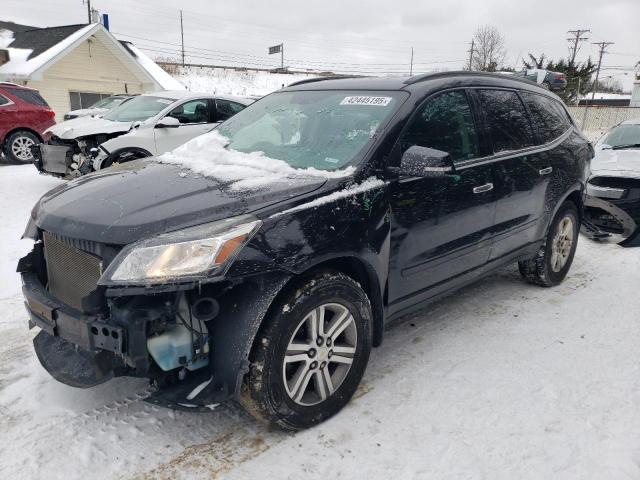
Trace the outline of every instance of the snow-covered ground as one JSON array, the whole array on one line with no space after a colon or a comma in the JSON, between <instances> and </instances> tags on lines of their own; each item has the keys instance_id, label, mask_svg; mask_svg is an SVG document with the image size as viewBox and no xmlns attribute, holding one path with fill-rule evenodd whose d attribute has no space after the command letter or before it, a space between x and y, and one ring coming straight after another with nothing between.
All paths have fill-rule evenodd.
<instances>
[{"instance_id":1,"label":"snow-covered ground","mask_svg":"<svg viewBox=\"0 0 640 480\"><path fill-rule=\"evenodd\" d=\"M5 479L143 479L352 478L509 479L640 479L640 265L640 249L624 249L612 244L597 244L581 237L573 269L563 286L546 290L522 282L515 268L508 268L389 327L383 346L375 350L361 387L345 410L324 424L302 433L286 434L261 427L234 405L224 405L209 413L175 412L143 403L146 387L143 380L119 379L90 390L77 390L54 382L37 363L30 342L34 333L27 331L18 276L13 272L18 256L29 248L29 242L18 240L34 201L59 181L38 175L32 166L0 166L0 234L4 251L0 261L0 339L0 478Z\"/></svg>"},{"instance_id":2,"label":"snow-covered ground","mask_svg":"<svg viewBox=\"0 0 640 480\"><path fill-rule=\"evenodd\" d=\"M243 96L256 95L263 96L299 80L317 77L317 75L309 74L279 74L256 70L238 71L233 69L193 67L179 67L173 77L187 87L188 91L203 92L224 95L236 95Z\"/></svg>"}]
</instances>

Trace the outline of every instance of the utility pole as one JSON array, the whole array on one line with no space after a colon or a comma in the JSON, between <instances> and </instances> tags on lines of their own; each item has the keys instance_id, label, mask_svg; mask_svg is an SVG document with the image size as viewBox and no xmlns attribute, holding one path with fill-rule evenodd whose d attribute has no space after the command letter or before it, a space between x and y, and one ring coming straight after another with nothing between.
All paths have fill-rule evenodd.
<instances>
[{"instance_id":1,"label":"utility pole","mask_svg":"<svg viewBox=\"0 0 640 480\"><path fill-rule=\"evenodd\" d=\"M284 71L284 44L282 41L281 46L281 71Z\"/></svg>"},{"instance_id":2,"label":"utility pole","mask_svg":"<svg viewBox=\"0 0 640 480\"><path fill-rule=\"evenodd\" d=\"M578 29L566 32L572 37L566 39L570 43L569 50L570 51L569 58L569 65L573 67L577 53L579 50L579 46L580 42L586 41L589 37L584 34L591 33L589 29Z\"/></svg>"},{"instance_id":3,"label":"utility pole","mask_svg":"<svg viewBox=\"0 0 640 480\"><path fill-rule=\"evenodd\" d=\"M90 0L86 0L87 6L88 23L91 24L92 22L92 13L91 4ZM83 4L84 2L84 0L83 0Z\"/></svg>"},{"instance_id":4,"label":"utility pole","mask_svg":"<svg viewBox=\"0 0 640 480\"><path fill-rule=\"evenodd\" d=\"M472 69L472 63L474 51L475 43L474 44L474 39L472 39L471 46L469 51L469 55L468 70L471 71Z\"/></svg>"},{"instance_id":5,"label":"utility pole","mask_svg":"<svg viewBox=\"0 0 640 480\"><path fill-rule=\"evenodd\" d=\"M600 47L598 65L597 67L595 81L592 90L592 101L594 100L600 72L603 55L606 53L606 49L609 45L613 45L615 42L600 42L592 44L597 45Z\"/></svg>"},{"instance_id":6,"label":"utility pole","mask_svg":"<svg viewBox=\"0 0 640 480\"><path fill-rule=\"evenodd\" d=\"M185 64L185 55L184 40L183 19L183 12L184 11L180 10L180 18L181 38L181 49L182 65L184 68Z\"/></svg>"},{"instance_id":7,"label":"utility pole","mask_svg":"<svg viewBox=\"0 0 640 480\"><path fill-rule=\"evenodd\" d=\"M411 53L410 70L410 76L414 75L413 74L413 66L414 54L414 50L412 46L411 48Z\"/></svg>"}]
</instances>

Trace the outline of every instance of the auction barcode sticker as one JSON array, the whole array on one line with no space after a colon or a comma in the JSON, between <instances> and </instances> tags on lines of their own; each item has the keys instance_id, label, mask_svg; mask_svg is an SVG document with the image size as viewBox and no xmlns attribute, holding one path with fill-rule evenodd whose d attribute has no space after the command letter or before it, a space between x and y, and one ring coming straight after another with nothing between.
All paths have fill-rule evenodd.
<instances>
[{"instance_id":1,"label":"auction barcode sticker","mask_svg":"<svg viewBox=\"0 0 640 480\"><path fill-rule=\"evenodd\" d=\"M393 98L391 97L363 96L348 96L343 99L340 103L340 105L359 105L382 106L387 106Z\"/></svg>"}]
</instances>

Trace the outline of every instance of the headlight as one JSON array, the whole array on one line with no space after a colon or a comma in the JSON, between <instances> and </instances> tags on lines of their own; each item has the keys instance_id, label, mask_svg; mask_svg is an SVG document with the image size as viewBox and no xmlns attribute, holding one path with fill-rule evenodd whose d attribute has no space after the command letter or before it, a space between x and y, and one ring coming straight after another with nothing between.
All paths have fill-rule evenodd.
<instances>
[{"instance_id":1,"label":"headlight","mask_svg":"<svg viewBox=\"0 0 640 480\"><path fill-rule=\"evenodd\" d=\"M259 228L262 222L249 215L245 215L165 234L127 246L117 256L104 273L99 282L101 285L124 284L146 285L151 284L159 284L177 280L201 279L216 274L223 274L242 248Z\"/></svg>"}]
</instances>

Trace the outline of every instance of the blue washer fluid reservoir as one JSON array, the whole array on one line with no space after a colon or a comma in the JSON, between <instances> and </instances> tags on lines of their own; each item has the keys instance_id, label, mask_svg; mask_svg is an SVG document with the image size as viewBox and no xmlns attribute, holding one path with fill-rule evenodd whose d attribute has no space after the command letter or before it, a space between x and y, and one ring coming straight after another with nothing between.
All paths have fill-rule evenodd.
<instances>
[{"instance_id":1,"label":"blue washer fluid reservoir","mask_svg":"<svg viewBox=\"0 0 640 480\"><path fill-rule=\"evenodd\" d=\"M181 367L185 367L190 370L196 370L208 365L208 332L203 332L205 341L204 351L204 355L193 361L193 348L192 341L194 337L187 327L179 323L160 335L152 337L147 340L147 346L149 353L162 370L169 371ZM186 363L181 363L180 360L183 356L186 360Z\"/></svg>"}]
</instances>

